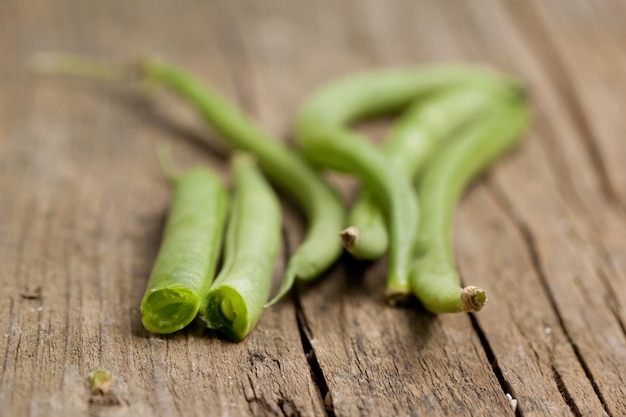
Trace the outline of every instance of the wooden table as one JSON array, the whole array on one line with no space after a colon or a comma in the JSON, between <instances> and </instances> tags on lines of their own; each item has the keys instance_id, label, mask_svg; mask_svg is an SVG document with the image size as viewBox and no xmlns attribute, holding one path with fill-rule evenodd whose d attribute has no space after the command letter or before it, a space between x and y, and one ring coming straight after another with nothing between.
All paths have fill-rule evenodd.
<instances>
[{"instance_id":1,"label":"wooden table","mask_svg":"<svg viewBox=\"0 0 626 417\"><path fill-rule=\"evenodd\" d=\"M0 11L0 416L144 415L167 416L323 415L336 416L626 416L626 112L626 3L618 1L550 0L385 1L193 0L77 1L3 0ZM120 61L155 52L197 73L279 138L290 141L294 111L309 92L326 80L359 70L446 61L482 63L521 77L531 89L534 121L522 144L470 188L457 212L453 237L463 280L482 286L490 296L481 313L433 316L420 309L387 308L383 298L386 259L366 266L345 257L318 282L265 312L256 330L241 344L226 342L197 323L174 335L157 336L143 329L138 308L158 245L170 195L153 150L158 143L169 142L180 167L212 166L227 178L225 145L190 109L165 94L148 99L133 88L31 74L25 67L33 53L43 50L67 51ZM285 200L285 259L301 240L305 225L299 211ZM105 368L115 376L110 394L90 394L86 375L95 368ZM331 178L349 200L357 183L342 177ZM380 137L385 122L365 130Z\"/></svg>"}]
</instances>

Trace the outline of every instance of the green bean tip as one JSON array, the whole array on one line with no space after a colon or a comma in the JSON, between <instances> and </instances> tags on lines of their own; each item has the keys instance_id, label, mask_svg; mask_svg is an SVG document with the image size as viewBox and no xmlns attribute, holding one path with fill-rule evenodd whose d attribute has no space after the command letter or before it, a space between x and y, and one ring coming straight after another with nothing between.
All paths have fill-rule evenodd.
<instances>
[{"instance_id":1,"label":"green bean tip","mask_svg":"<svg viewBox=\"0 0 626 417\"><path fill-rule=\"evenodd\" d=\"M187 288L180 286L157 289L146 294L141 305L142 321L145 328L150 331L156 333L172 333L182 329L193 320L198 312L200 301L195 293Z\"/></svg>"},{"instance_id":2,"label":"green bean tip","mask_svg":"<svg viewBox=\"0 0 626 417\"><path fill-rule=\"evenodd\" d=\"M359 238L360 234L358 227L350 226L339 233L344 247L349 251L354 247Z\"/></svg>"},{"instance_id":3,"label":"green bean tip","mask_svg":"<svg viewBox=\"0 0 626 417\"><path fill-rule=\"evenodd\" d=\"M250 317L246 303L244 299L236 289L226 285L222 285L210 290L207 300L207 305L202 317L209 328L216 330L234 341L240 341L247 335L254 325L256 321Z\"/></svg>"},{"instance_id":4,"label":"green bean tip","mask_svg":"<svg viewBox=\"0 0 626 417\"><path fill-rule=\"evenodd\" d=\"M484 306L487 301L487 296L485 291L481 289L474 286L468 286L463 289L461 296L463 311L468 312L477 312L481 310Z\"/></svg>"},{"instance_id":5,"label":"green bean tip","mask_svg":"<svg viewBox=\"0 0 626 417\"><path fill-rule=\"evenodd\" d=\"M104 369L95 369L90 372L88 376L90 387L92 394L100 394L105 395L110 391L113 380L113 376L108 370Z\"/></svg>"},{"instance_id":6,"label":"green bean tip","mask_svg":"<svg viewBox=\"0 0 626 417\"><path fill-rule=\"evenodd\" d=\"M394 307L398 307L410 305L413 298L411 293L406 289L388 288L385 293L385 297L388 305Z\"/></svg>"}]
</instances>

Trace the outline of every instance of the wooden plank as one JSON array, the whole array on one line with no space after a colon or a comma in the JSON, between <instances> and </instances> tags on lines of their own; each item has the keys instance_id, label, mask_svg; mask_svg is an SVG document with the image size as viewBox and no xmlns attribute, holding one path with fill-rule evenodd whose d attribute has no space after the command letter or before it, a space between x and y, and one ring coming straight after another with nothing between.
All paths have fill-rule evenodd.
<instances>
[{"instance_id":1,"label":"wooden plank","mask_svg":"<svg viewBox=\"0 0 626 417\"><path fill-rule=\"evenodd\" d=\"M534 150L534 157L514 159L520 165L498 171L494 178L496 189L509 202L504 206L527 236L530 251L534 252L536 267L543 279L564 329L580 363L602 406L589 402L590 396L581 396L572 411L586 413L579 408L581 404L590 412L618 415L624 410L622 380L626 364L623 327L613 311L616 293L608 282L620 283L620 273L606 267L602 240L592 226L598 223L595 217L615 219L614 207L603 202L601 188L602 174L598 173L586 149L583 134L572 121L569 105L563 101L549 80L555 76L553 67L542 70L542 66L533 55L537 44L529 45L513 31L516 22L507 19L506 14L494 13L490 20L499 24L481 25L481 31L487 31L485 39L508 39L508 51L492 48L485 42L482 49L498 61L517 68L530 83L538 110L538 125L546 128L540 140L528 141L541 149ZM623 217L620 222L612 223L613 230L604 229L623 251L625 247L623 237ZM523 28L529 37L538 30L531 21ZM476 20L483 15L484 3L474 5ZM576 171L576 184L572 184L569 168ZM576 376L571 382L579 386L582 381ZM542 113L551 115L548 121L541 117ZM564 395L571 397L566 384ZM514 55L506 57L510 49Z\"/></svg>"},{"instance_id":2,"label":"wooden plank","mask_svg":"<svg viewBox=\"0 0 626 417\"><path fill-rule=\"evenodd\" d=\"M626 106L626 82L616 75L626 66L626 49L619 47L623 29L615 20L615 16L626 11L621 2L595 2L590 11L585 3L576 2L572 5L554 3L546 11L540 2L535 6L537 19L541 20L556 50L560 51L559 60L567 75L565 87L572 97L572 106L578 122L582 126L589 145L588 151L593 159L594 167L603 180L604 200L594 199L589 208L594 211L602 204L612 205L614 210L603 210L603 216L593 216L591 238L602 236L598 243L606 250L606 264L602 266L615 276L607 282L614 294L626 294L626 231L623 224L626 189L626 177L622 161L626 158L626 146L621 136L626 126L619 110ZM626 310L621 303L615 303L613 308L623 327L626 322ZM589 32L584 36L573 28L575 21ZM580 66L580 61L590 63ZM572 47L564 47L571 43Z\"/></svg>"},{"instance_id":3,"label":"wooden plank","mask_svg":"<svg viewBox=\"0 0 626 417\"><path fill-rule=\"evenodd\" d=\"M626 228L623 213L626 180L620 164L625 149L619 135L623 124L617 109L623 106L622 60L623 7L606 2L534 2L529 6L488 0L464 2L362 1L320 2L191 0L182 5L166 1L94 2L15 0L0 4L0 204L0 252L4 257L0 278L0 414L15 415L514 415L623 415L626 411L623 380L626 373L625 310L617 295L625 291ZM137 307L158 245L169 194L153 155L156 142L171 142L180 166L211 165L227 178L224 148L189 109L169 99L141 100L126 89L58 78L32 77L20 65L38 49L65 50L128 60L138 52L155 51L199 74L279 137L289 137L296 105L324 80L366 68L413 64L437 60L483 62L519 75L531 85L536 120L523 145L469 192L456 215L455 244L464 280L486 287L491 301L480 315L431 316L419 309L391 309L382 300L386 260L364 266L345 257L322 281L267 311L256 331L242 344L227 343L197 324L172 336L152 336L142 328ZM110 369L116 377L111 396L90 395L85 377L95 366ZM301 239L305 224L297 209L285 203L286 255ZM356 183L332 175L347 200ZM506 392L519 400L516 413L511 409Z\"/></svg>"},{"instance_id":4,"label":"wooden plank","mask_svg":"<svg viewBox=\"0 0 626 417\"><path fill-rule=\"evenodd\" d=\"M493 349L501 371L504 384L518 399L524 413L549 415L557 412L567 412L569 399L560 395L561 385L565 383L561 374L565 375L565 381L573 387L567 388L591 397L587 408L592 410L597 406L601 409L599 401L593 401L594 396L593 387L586 379L582 367L577 364L576 355L572 348L567 346L567 338L560 329L555 329L550 340L543 338L546 316L539 317L531 312L534 308L547 315L549 322L558 323L557 315L550 314L550 301L547 297L535 296L532 303L519 311L512 311L512 293L491 288L497 286L488 278L494 271L513 272L526 270L531 266L528 257L523 255L524 248L507 246L495 260L493 254L495 243L488 250L474 254L475 263L483 263L482 274L473 273L466 263L463 270L468 272L468 276L484 277L485 285L495 298L503 301L494 307L493 302L485 312L476 317L491 319L487 322L480 320L481 328L486 333L489 346ZM434 44L441 49L437 54L448 59L465 60L490 60L478 52L480 48L473 36L463 33L459 34L456 26L436 23L457 21L467 17L445 14L455 8L448 2L448 7L440 9L432 7L420 7L420 13L413 14L402 8L397 9L401 12L391 20L373 25L373 20L380 19L381 13L374 12L367 14L372 20L366 23L377 28L386 28L388 39L379 43L385 45L385 53L399 60L392 51L405 49L391 40L401 38L411 44ZM424 15L424 19L413 23L428 32L430 36L411 42L406 33L392 31L402 19L400 14L414 17ZM554 356L553 343L566 346L557 357L558 372L546 366ZM536 277L524 287L530 294L543 293L542 283ZM511 230L509 225L508 234L499 228L493 237L515 242L520 240ZM520 264L520 260L507 266L506 255L520 254L526 258L526 265ZM470 218L475 219L486 211L484 203L474 206ZM534 344L528 344L524 341L529 334L538 335ZM510 323L502 321L501 317L513 317L516 328L511 329ZM480 230L481 240L488 240L484 230L477 227L473 231ZM517 280L517 276L511 276L506 282L513 285ZM462 262L464 252L464 245L458 245ZM564 372L563 368L573 365L573 371ZM437 29L452 27L456 29ZM504 39L500 36L492 39ZM480 223L484 226L486 220Z\"/></svg>"},{"instance_id":5,"label":"wooden plank","mask_svg":"<svg viewBox=\"0 0 626 417\"><path fill-rule=\"evenodd\" d=\"M563 73L562 81L570 96L577 118L577 122L590 138L588 150L593 158L597 170L604 176L606 197L626 207L626 177L623 173L623 161L626 157L626 147L622 138L622 133L626 127L622 114L626 98L626 87L622 75L626 66L626 50L623 44L623 26L614 19L626 11L622 2L602 1L590 3L578 1L570 2L556 2L546 4L542 2L532 2L535 18L542 23L548 43L548 47L552 49Z\"/></svg>"},{"instance_id":6,"label":"wooden plank","mask_svg":"<svg viewBox=\"0 0 626 417\"><path fill-rule=\"evenodd\" d=\"M201 323L172 336L149 335L141 326L138 305L157 249L169 194L153 153L156 142L172 141L176 159L184 168L203 163L224 171L224 163L181 135L186 129L168 129L151 110L137 111L136 106L146 104L128 98L122 90L90 86L87 82L19 75L6 89L16 94L1 99L3 139L3 181L2 218L12 220L2 223L2 246L11 261L1 274L3 315L0 322L2 359L0 398L5 412L14 415L70 415L83 413L137 415L322 415L324 410L303 351L293 305L285 303L267 312L255 333L239 344L228 343L205 331ZM153 48L175 56L185 66L213 69L209 75L222 90L228 90L230 83L219 62L233 58L210 52L198 61L197 45L207 46L212 40L202 22L213 11L201 2L187 9L166 3L124 7L119 4L95 4L12 2L20 17L13 26L14 34L30 34L29 44L3 50L2 62L23 62L38 48L89 53L112 50L122 56ZM97 366L111 370L115 379L111 396L91 396L86 385L86 375ZM156 111L191 118L181 108L164 101ZM158 30L167 25L178 39L170 39ZM186 30L187 24L199 30Z\"/></svg>"}]
</instances>

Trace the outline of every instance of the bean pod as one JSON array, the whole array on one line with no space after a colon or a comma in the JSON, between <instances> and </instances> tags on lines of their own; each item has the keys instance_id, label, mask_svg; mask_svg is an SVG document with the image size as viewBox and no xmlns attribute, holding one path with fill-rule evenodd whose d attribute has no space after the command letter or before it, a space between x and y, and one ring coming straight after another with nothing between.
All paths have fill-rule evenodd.
<instances>
[{"instance_id":1,"label":"bean pod","mask_svg":"<svg viewBox=\"0 0 626 417\"><path fill-rule=\"evenodd\" d=\"M254 327L262 313L270 291L275 261L280 248L281 236L281 216L280 205L274 192L256 166L254 159L248 155L240 154L233 159L234 192L225 240L223 267L208 292L202 314L204 320L209 328L215 329L236 341L243 340Z\"/></svg>"},{"instance_id":2,"label":"bean pod","mask_svg":"<svg viewBox=\"0 0 626 417\"><path fill-rule=\"evenodd\" d=\"M148 282L146 291L141 304L142 322L147 330L157 333L171 333L181 329L191 322L196 316L213 279L217 260L219 255L228 202L228 194L221 181L214 173L202 168L195 168L174 179L172 200L160 248Z\"/></svg>"},{"instance_id":3,"label":"bean pod","mask_svg":"<svg viewBox=\"0 0 626 417\"><path fill-rule=\"evenodd\" d=\"M420 196L422 219L417 244L418 256L412 267L411 278L411 289L425 308L434 313L458 312L463 311L475 312L480 310L486 301L486 295L484 291L472 286L461 288L460 278L455 265L452 243L452 223L454 210L463 191L472 180L482 172L497 158L510 149L517 143L528 124L529 113L524 103L518 103L507 106L479 120L432 160L426 169L418 188Z\"/></svg>"}]
</instances>

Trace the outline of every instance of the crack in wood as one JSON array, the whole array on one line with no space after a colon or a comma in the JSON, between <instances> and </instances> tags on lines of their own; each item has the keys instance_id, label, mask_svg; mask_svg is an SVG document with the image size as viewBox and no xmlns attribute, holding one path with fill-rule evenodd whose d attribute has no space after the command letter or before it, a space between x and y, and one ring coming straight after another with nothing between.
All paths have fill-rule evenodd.
<instances>
[{"instance_id":1,"label":"crack in wood","mask_svg":"<svg viewBox=\"0 0 626 417\"><path fill-rule=\"evenodd\" d=\"M473 328L477 335L484 350L486 356L491 366L492 370L498 381L505 395L508 394L515 398L517 397L511 384L504 375L504 373L500 367L494 352L489 342L485 333L480 326L476 318L472 314L468 314ZM515 410L515 417L523 417L522 407L518 405Z\"/></svg>"},{"instance_id":2,"label":"crack in wood","mask_svg":"<svg viewBox=\"0 0 626 417\"><path fill-rule=\"evenodd\" d=\"M250 392L244 389L244 394L246 399L248 403L248 407L252 415L258 415L265 414L278 415L275 408L273 403L267 401L267 400L264 396L259 394L255 388L255 383L252 378L248 373L247 378L250 388ZM251 362L254 367L254 359L252 359ZM264 412L263 414L261 411L262 409Z\"/></svg>"},{"instance_id":3,"label":"crack in wood","mask_svg":"<svg viewBox=\"0 0 626 417\"><path fill-rule=\"evenodd\" d=\"M32 289L28 287L25 288L20 294L21 298L27 300L41 300L42 298L42 286L36 286L36 287Z\"/></svg>"},{"instance_id":4,"label":"crack in wood","mask_svg":"<svg viewBox=\"0 0 626 417\"><path fill-rule=\"evenodd\" d=\"M613 314L615 318L625 337L626 337L626 326L621 317L618 310L617 309L617 305L612 305L611 307L611 311Z\"/></svg>"},{"instance_id":5,"label":"crack in wood","mask_svg":"<svg viewBox=\"0 0 626 417\"><path fill-rule=\"evenodd\" d=\"M594 263L594 270L604 287L605 291L604 298L605 296L605 302L616 317L618 323L621 322L618 309L621 304L621 301L617 295L619 291L614 291L612 283L610 278L605 271L605 265L608 265L608 268L612 269L617 275L620 271L613 267L611 261L608 249L600 242L597 247L599 253L594 253L601 261Z\"/></svg>"},{"instance_id":6,"label":"crack in wood","mask_svg":"<svg viewBox=\"0 0 626 417\"><path fill-rule=\"evenodd\" d=\"M320 398L323 404L323 409L328 417L335 417L332 401L332 396L328 388L325 376L317 359L312 345L313 337L312 332L308 324L300 301L295 291L291 291L296 317L296 322L305 358L314 384L320 394ZM301 414L297 407L296 403L288 399L280 399L277 404L278 406L286 416L297 416ZM286 266L292 253L286 228L283 226L282 230L283 244L283 261ZM280 362L276 361L279 368L281 367Z\"/></svg>"},{"instance_id":7,"label":"crack in wood","mask_svg":"<svg viewBox=\"0 0 626 417\"><path fill-rule=\"evenodd\" d=\"M607 403L587 363L568 330L566 326L562 315L558 307L551 289L536 243L535 239L529 227L518 213L504 192L495 182L488 182L486 188L495 201L517 229L528 252L532 265L546 294L550 306L554 313L567 341L572 348L575 355L586 377L589 381L605 412L610 417L612 417Z\"/></svg>"},{"instance_id":8,"label":"crack in wood","mask_svg":"<svg viewBox=\"0 0 626 417\"><path fill-rule=\"evenodd\" d=\"M554 379L556 383L558 389L564 401L568 406L575 417L582 417L582 414L575 403L575 402L568 390L560 374L554 365L551 366Z\"/></svg>"},{"instance_id":9,"label":"crack in wood","mask_svg":"<svg viewBox=\"0 0 626 417\"><path fill-rule=\"evenodd\" d=\"M13 337L15 328L14 325L15 320L14 303L14 298L10 296L9 299L8 324L9 324L8 330L6 334L8 339L6 344L6 348L4 354L4 358L2 366L2 372L0 375L0 380L3 385L6 384L5 379L7 374L7 370L9 361L8 359L12 349Z\"/></svg>"},{"instance_id":10,"label":"crack in wood","mask_svg":"<svg viewBox=\"0 0 626 417\"><path fill-rule=\"evenodd\" d=\"M269 398L263 395L263 391L258 392L259 383L255 382L259 375L257 365L272 367L263 362L271 361L278 364L278 361L260 352L251 352L248 358L251 366L251 371L254 375L250 373L247 374L248 387L244 387L243 393L248 405L251 415L260 415L291 416L301 416L302 412L299 410L296 402L288 398L286 398L282 390L278 390L279 398L275 399Z\"/></svg>"},{"instance_id":11,"label":"crack in wood","mask_svg":"<svg viewBox=\"0 0 626 417\"><path fill-rule=\"evenodd\" d=\"M310 327L309 327L302 307L298 299L294 297L296 312L296 318L304 352L314 381L319 392L324 405L325 412L328 417L335 417L332 395L329 389L324 373L318 360L314 349L312 343L314 339Z\"/></svg>"},{"instance_id":12,"label":"crack in wood","mask_svg":"<svg viewBox=\"0 0 626 417\"><path fill-rule=\"evenodd\" d=\"M100 416L108 412L110 408L126 407L130 407L130 402L122 396L117 395L113 393L107 393L105 394L93 394L89 396L88 403L88 416L93 417Z\"/></svg>"}]
</instances>

